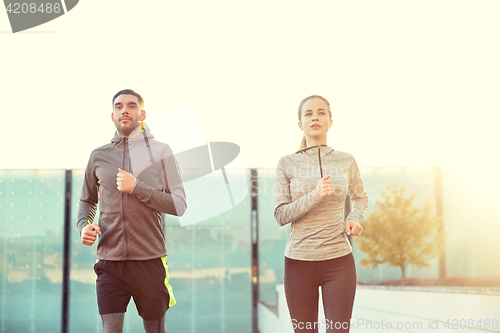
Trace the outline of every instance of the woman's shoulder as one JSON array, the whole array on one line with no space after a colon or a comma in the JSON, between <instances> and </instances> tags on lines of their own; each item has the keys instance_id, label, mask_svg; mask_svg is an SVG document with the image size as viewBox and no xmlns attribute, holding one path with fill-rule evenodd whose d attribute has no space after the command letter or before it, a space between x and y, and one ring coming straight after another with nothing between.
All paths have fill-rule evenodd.
<instances>
[{"instance_id":1,"label":"woman's shoulder","mask_svg":"<svg viewBox=\"0 0 500 333\"><path fill-rule=\"evenodd\" d=\"M337 150L333 150L329 155L330 158L328 160L333 163L338 163L343 164L347 166L351 165L355 162L355 158L354 157L351 153L343 151Z\"/></svg>"},{"instance_id":2,"label":"woman's shoulder","mask_svg":"<svg viewBox=\"0 0 500 333\"><path fill-rule=\"evenodd\" d=\"M295 164L295 163L297 159L297 154L293 153L291 154L290 154L283 156L278 160L277 165L279 167L289 166Z\"/></svg>"},{"instance_id":3,"label":"woman's shoulder","mask_svg":"<svg viewBox=\"0 0 500 333\"><path fill-rule=\"evenodd\" d=\"M278 161L278 165L296 164L299 161L305 157L301 154L297 152L291 153L281 157Z\"/></svg>"},{"instance_id":4,"label":"woman's shoulder","mask_svg":"<svg viewBox=\"0 0 500 333\"><path fill-rule=\"evenodd\" d=\"M332 151L333 156L338 157L336 158L350 159L354 159L354 157L351 153L343 151L335 150Z\"/></svg>"}]
</instances>

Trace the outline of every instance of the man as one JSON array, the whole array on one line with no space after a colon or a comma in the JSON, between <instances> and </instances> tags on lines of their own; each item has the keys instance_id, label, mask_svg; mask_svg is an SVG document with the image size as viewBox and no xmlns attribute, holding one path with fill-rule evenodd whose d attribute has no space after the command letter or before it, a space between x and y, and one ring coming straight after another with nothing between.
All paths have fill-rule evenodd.
<instances>
[{"instance_id":1,"label":"man","mask_svg":"<svg viewBox=\"0 0 500 333\"><path fill-rule=\"evenodd\" d=\"M175 158L169 146L155 140L144 122L146 115L143 98L133 90L122 90L113 97L113 110L111 117L117 130L110 143L94 150L91 155L86 170L80 201L77 228L80 232L82 243L89 246L93 245L99 235L97 250L97 263L93 266L97 275L96 286L98 305L105 333L123 332L124 313L132 295L147 332L165 332L165 313L175 302L168 280L165 239L160 213L182 216L186 209L185 194ZM100 213L98 225L92 223L96 213L98 200Z\"/></svg>"}]
</instances>

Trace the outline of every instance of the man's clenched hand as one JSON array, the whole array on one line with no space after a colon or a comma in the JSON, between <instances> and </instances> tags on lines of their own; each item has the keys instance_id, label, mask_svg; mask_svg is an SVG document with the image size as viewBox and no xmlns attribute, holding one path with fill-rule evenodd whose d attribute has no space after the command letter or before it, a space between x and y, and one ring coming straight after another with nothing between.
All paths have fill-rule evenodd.
<instances>
[{"instance_id":1,"label":"man's clenched hand","mask_svg":"<svg viewBox=\"0 0 500 333\"><path fill-rule=\"evenodd\" d=\"M136 183L136 179L135 176L130 173L119 168L118 170L119 172L117 175L117 187L119 191L126 193L130 193L134 187Z\"/></svg>"},{"instance_id":2,"label":"man's clenched hand","mask_svg":"<svg viewBox=\"0 0 500 333\"><path fill-rule=\"evenodd\" d=\"M94 244L94 243L97 238L97 234L102 235L101 229L98 225L94 224L88 224L82 229L81 234L81 236L82 244L90 246Z\"/></svg>"}]
</instances>

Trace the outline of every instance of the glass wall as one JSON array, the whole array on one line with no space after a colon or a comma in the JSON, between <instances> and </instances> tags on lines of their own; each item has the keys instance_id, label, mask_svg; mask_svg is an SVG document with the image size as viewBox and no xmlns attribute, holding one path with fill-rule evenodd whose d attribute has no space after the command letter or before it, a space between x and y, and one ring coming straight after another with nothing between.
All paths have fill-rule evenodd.
<instances>
[{"instance_id":1,"label":"glass wall","mask_svg":"<svg viewBox=\"0 0 500 333\"><path fill-rule=\"evenodd\" d=\"M64 222L64 192L65 170L50 171L0 170L0 332L61 332ZM167 246L170 282L177 302L167 313L167 330L187 332L251 332L251 311L250 195L246 197L243 201L223 213L198 223L181 228L178 217L166 216L164 222ZM76 228L76 220L83 177L83 170L74 170L72 174L71 231L70 253L69 332L102 332L101 320L98 314L95 290L95 276L93 266L96 261L96 245L90 247L82 244ZM125 319L125 332L143 331L142 320L138 315L134 304L131 300ZM198 178L195 185L210 200L213 189L213 179ZM250 171L245 169L243 181L249 183Z\"/></svg>"},{"instance_id":2,"label":"glass wall","mask_svg":"<svg viewBox=\"0 0 500 333\"><path fill-rule=\"evenodd\" d=\"M64 199L64 170L0 170L0 328L0 332L55 332L60 330L61 322L62 284L63 235Z\"/></svg>"},{"instance_id":3,"label":"glass wall","mask_svg":"<svg viewBox=\"0 0 500 333\"><path fill-rule=\"evenodd\" d=\"M63 286L64 198L65 170L0 170L0 332L50 332L61 331ZM167 313L167 329L176 332L250 332L252 323L251 274L251 196L247 194L243 201L204 221L183 227L177 217L165 216L164 225L166 236L170 280L177 302ZM500 254L500 246L494 240L498 231L499 213L487 206L480 206L481 193L464 192L462 188L466 182L450 170L443 169L442 179L444 223L446 234L446 269L449 277L460 276L500 276L500 256L485 256L484 253ZM103 332L96 302L94 264L96 260L96 245L90 247L82 244L75 226L84 170L72 170L72 180L69 305L69 332ZM281 227L275 222L273 190L275 169L257 169L258 220L259 224L259 300L274 310L276 306L276 286L283 283L284 253L290 226ZM407 193L417 192L415 205L420 206L430 203L435 209L436 201L435 168L371 168L360 170L371 201L364 217L376 209L375 202L381 199L380 191L393 184L404 185ZM188 198L201 195L206 202L190 202L190 209L219 203L214 201L221 187L205 176L193 180L197 193L187 193ZM400 269L381 266L370 271L357 264L358 281L365 282L400 278ZM407 278L438 278L438 260L433 259L429 268L408 268ZM143 331L142 322L131 300L124 325L126 332ZM250 187L250 170L245 170L242 181ZM358 262L363 256L354 243L354 257ZM478 222L490 232L484 234L476 227ZM468 204L473 196L477 210Z\"/></svg>"},{"instance_id":4,"label":"glass wall","mask_svg":"<svg viewBox=\"0 0 500 333\"><path fill-rule=\"evenodd\" d=\"M177 302L166 314L167 331L180 332L251 332L251 302L250 265L251 261L250 244L250 196L247 196L241 203L219 215L195 224L182 227L177 217L164 214L164 226L168 255L167 262L170 282ZM90 247L82 244L76 227L76 218L83 177L83 170L73 171L72 220L70 318L70 332L102 332L101 320L97 312L97 304L95 290L95 275L93 266L96 261L96 244ZM126 314L124 332L138 332L143 331L142 319L138 315L135 305L131 300ZM196 190L207 194L207 202L213 197L213 179L203 177L194 180ZM198 204L188 200L189 208ZM246 170L245 178L250 178L250 171ZM188 199L191 194L187 192Z\"/></svg>"},{"instance_id":5,"label":"glass wall","mask_svg":"<svg viewBox=\"0 0 500 333\"><path fill-rule=\"evenodd\" d=\"M274 217L274 201L273 192L275 169L268 168L264 169L258 169L258 209L259 231L259 295L260 301L265 303L270 308L274 310L277 304L276 293L276 284L283 284L284 266L284 254L290 228L290 224L280 227Z\"/></svg>"}]
</instances>

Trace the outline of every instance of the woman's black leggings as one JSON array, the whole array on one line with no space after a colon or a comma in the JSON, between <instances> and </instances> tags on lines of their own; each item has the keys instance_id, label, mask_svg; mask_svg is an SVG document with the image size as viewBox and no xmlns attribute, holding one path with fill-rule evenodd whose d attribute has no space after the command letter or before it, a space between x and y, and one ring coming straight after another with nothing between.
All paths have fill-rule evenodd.
<instances>
[{"instance_id":1,"label":"woman's black leggings","mask_svg":"<svg viewBox=\"0 0 500 333\"><path fill-rule=\"evenodd\" d=\"M296 260L285 257L284 288L291 319L291 325L295 332L318 332L319 327L326 328L326 332L349 332L350 321L352 312L357 279L354 259L352 253L343 257L322 261L308 261ZM318 322L319 287L321 287L325 317L325 321Z\"/></svg>"}]
</instances>

